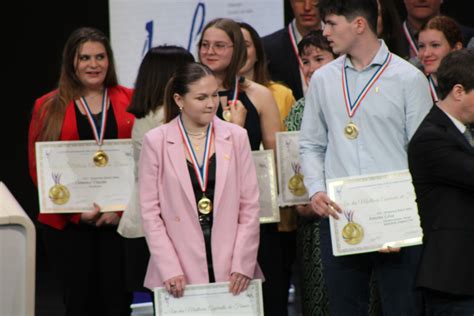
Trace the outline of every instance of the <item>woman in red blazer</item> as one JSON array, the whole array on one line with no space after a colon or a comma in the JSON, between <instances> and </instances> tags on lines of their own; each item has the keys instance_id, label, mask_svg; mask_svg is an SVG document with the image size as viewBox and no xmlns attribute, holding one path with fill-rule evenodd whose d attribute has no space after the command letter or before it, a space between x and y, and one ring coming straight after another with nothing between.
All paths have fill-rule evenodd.
<instances>
[{"instance_id":1,"label":"woman in red blazer","mask_svg":"<svg viewBox=\"0 0 474 316\"><path fill-rule=\"evenodd\" d=\"M107 37L100 31L92 28L79 28L71 34L65 45L58 88L36 100L29 131L29 162L30 174L35 184L37 183L36 172L35 141L56 141L91 140L105 128L104 138L130 138L134 117L125 111L131 99L132 90L118 85L114 64L112 51ZM130 315L131 293L126 293L123 268L123 241L116 231L116 227L120 219L120 212L101 213L98 205L91 201L95 211L72 214L39 214L38 219L40 223L47 254L61 281L65 306L67 315Z\"/></svg>"},{"instance_id":2,"label":"woman in red blazer","mask_svg":"<svg viewBox=\"0 0 474 316\"><path fill-rule=\"evenodd\" d=\"M163 286L175 297L183 296L185 284L197 284L230 281L229 291L236 294L246 289L251 279L263 277L257 263L257 255L259 243L259 193L255 168L246 131L235 124L224 122L215 116L218 105L217 80L208 67L198 63L191 63L178 70L167 85L165 103L165 116L168 123L145 133L139 164L139 185L140 205L144 231L151 255L145 280L145 286L151 289Z\"/></svg>"}]
</instances>

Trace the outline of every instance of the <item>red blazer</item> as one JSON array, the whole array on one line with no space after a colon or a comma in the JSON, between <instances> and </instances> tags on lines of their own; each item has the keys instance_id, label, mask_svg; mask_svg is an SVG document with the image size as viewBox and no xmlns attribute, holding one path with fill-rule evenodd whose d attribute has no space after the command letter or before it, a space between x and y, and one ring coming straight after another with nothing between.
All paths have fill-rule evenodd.
<instances>
[{"instance_id":1,"label":"red blazer","mask_svg":"<svg viewBox=\"0 0 474 316\"><path fill-rule=\"evenodd\" d=\"M126 111L131 99L133 90L118 85L108 89L108 93L117 123L118 134L118 138L130 138L134 120L134 116ZM34 106L32 118L29 129L28 146L29 170L33 182L37 185L36 159L35 154L35 144L42 124L39 110L46 99L57 93L57 89L37 99ZM60 140L70 141L79 139L76 121L75 106L72 100L66 110L61 131ZM39 222L61 230L70 222L77 224L80 220L80 214L42 214L40 213L38 217Z\"/></svg>"}]
</instances>

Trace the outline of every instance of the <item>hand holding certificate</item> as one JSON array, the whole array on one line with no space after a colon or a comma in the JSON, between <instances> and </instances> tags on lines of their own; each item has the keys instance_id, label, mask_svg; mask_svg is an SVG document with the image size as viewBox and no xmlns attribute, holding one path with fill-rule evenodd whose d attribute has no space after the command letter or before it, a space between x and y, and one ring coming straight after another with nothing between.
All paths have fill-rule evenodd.
<instances>
[{"instance_id":1,"label":"hand holding certificate","mask_svg":"<svg viewBox=\"0 0 474 316\"><path fill-rule=\"evenodd\" d=\"M249 284L247 290L242 292L238 295L233 295L229 290L229 282L216 283L197 285L187 285L183 297L179 298L175 298L164 288L154 288L155 311L155 315L159 316L176 315L194 316L199 315L224 316L230 315L249 316L263 316L263 308L261 286L261 280L252 280Z\"/></svg>"},{"instance_id":2,"label":"hand holding certificate","mask_svg":"<svg viewBox=\"0 0 474 316\"><path fill-rule=\"evenodd\" d=\"M377 174L366 176L351 177L327 180L328 196L342 208L342 215L337 219L330 217L330 227L333 252L335 256L352 254L376 251L390 247L403 247L421 244L422 235L413 186L411 182L411 177L408 171L398 171L389 173Z\"/></svg>"}]
</instances>

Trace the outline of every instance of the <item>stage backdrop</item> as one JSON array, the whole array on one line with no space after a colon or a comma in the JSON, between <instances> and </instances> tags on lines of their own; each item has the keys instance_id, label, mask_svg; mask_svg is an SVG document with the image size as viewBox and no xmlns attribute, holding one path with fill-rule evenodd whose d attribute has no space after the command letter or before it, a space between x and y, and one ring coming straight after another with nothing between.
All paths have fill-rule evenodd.
<instances>
[{"instance_id":1,"label":"stage backdrop","mask_svg":"<svg viewBox=\"0 0 474 316\"><path fill-rule=\"evenodd\" d=\"M227 17L239 21L244 21L255 27L262 37L271 33L283 27L284 19L284 8L283 1L267 0L200 0L109 0L110 20L110 35L120 83L129 87L133 87L137 71L142 58L149 48L163 44L183 46L192 52L196 58L196 46L203 28L207 22L218 17Z\"/></svg>"}]
</instances>

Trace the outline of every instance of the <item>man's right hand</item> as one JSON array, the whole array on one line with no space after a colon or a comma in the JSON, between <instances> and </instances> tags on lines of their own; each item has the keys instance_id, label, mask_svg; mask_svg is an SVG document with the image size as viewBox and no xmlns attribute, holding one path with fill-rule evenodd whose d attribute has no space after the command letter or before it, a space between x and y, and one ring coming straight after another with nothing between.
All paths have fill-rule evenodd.
<instances>
[{"instance_id":1,"label":"man's right hand","mask_svg":"<svg viewBox=\"0 0 474 316\"><path fill-rule=\"evenodd\" d=\"M331 216L335 218L335 219L339 219L338 213L342 213L341 209L336 203L331 200L325 192L320 191L315 194L311 197L311 205L315 213L316 213L322 217L327 217Z\"/></svg>"}]
</instances>

